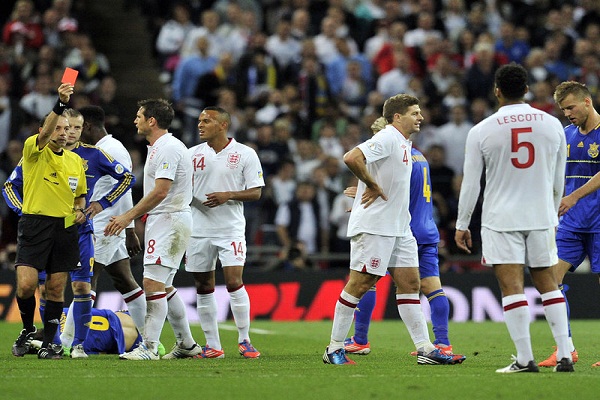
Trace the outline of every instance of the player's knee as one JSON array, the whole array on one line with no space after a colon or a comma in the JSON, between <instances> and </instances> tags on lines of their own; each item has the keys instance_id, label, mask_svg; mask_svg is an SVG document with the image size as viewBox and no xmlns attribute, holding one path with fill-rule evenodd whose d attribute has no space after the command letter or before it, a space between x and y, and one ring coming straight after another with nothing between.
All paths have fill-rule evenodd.
<instances>
[{"instance_id":1,"label":"player's knee","mask_svg":"<svg viewBox=\"0 0 600 400\"><path fill-rule=\"evenodd\" d=\"M19 282L19 284L17 288L17 296L21 298L28 298L34 295L37 287L37 282Z\"/></svg>"},{"instance_id":2,"label":"player's knee","mask_svg":"<svg viewBox=\"0 0 600 400\"><path fill-rule=\"evenodd\" d=\"M72 284L72 289L74 294L79 295L86 294L90 293L91 288L91 284L87 282L77 281L73 281Z\"/></svg>"}]
</instances>

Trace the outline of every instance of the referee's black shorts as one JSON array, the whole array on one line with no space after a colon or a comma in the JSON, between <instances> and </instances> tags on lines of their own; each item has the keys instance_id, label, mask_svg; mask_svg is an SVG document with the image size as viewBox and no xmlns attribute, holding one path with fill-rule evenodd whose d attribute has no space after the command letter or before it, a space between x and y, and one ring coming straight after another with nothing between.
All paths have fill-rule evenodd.
<instances>
[{"instance_id":1,"label":"referee's black shorts","mask_svg":"<svg viewBox=\"0 0 600 400\"><path fill-rule=\"evenodd\" d=\"M78 224L65 228L64 218L24 214L19 221L18 226L17 249L15 266L24 265L33 267L40 271L44 270L48 273L65 272L71 271L76 268L79 261L78 232Z\"/></svg>"}]
</instances>

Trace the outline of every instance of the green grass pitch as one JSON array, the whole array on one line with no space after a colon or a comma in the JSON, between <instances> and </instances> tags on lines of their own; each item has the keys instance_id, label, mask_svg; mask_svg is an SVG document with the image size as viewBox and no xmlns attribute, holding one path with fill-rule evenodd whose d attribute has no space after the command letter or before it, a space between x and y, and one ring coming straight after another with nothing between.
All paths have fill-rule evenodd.
<instances>
[{"instance_id":1,"label":"green grass pitch","mask_svg":"<svg viewBox=\"0 0 600 400\"><path fill-rule=\"evenodd\" d=\"M555 373L545 367L539 374L496 374L495 369L509 365L514 349L504 323L451 323L450 334L456 352L465 354L468 358L463 364L452 366L420 366L409 354L413 347L406 329L400 319L372 323L370 337L373 352L367 356L351 356L358 364L351 366L324 365L320 359L329 340L331 322L274 322L257 320L252 322L251 340L263 355L257 360L245 360L237 353L237 333L231 321L221 325L221 335L226 358L212 360L190 359L140 362L119 360L117 355L91 356L87 359L39 360L33 355L18 359L11 355L10 348L20 329L18 324L0 323L0 397L7 400L64 399L167 399L285 399L487 399L600 399L600 368L591 368L592 364L600 360L600 321L573 321L572 326L580 358L574 374ZM534 353L539 362L551 353L553 342L548 326L543 320L532 323L531 330ZM161 339L168 351L174 342L172 329L166 324ZM203 343L204 339L199 326L193 326L192 331L198 342Z\"/></svg>"}]
</instances>

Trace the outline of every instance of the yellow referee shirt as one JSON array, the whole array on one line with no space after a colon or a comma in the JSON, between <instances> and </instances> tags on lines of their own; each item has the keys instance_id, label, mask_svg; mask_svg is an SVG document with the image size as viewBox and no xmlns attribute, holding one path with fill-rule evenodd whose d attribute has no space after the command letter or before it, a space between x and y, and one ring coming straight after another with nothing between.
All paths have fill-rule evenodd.
<instances>
[{"instance_id":1,"label":"yellow referee shirt","mask_svg":"<svg viewBox=\"0 0 600 400\"><path fill-rule=\"evenodd\" d=\"M73 214L74 198L87 194L86 179L82 160L77 154L64 149L61 154L54 153L47 144L41 151L37 145L37 134L28 138L24 144L22 163L23 175L23 214L30 214L64 218Z\"/></svg>"}]
</instances>

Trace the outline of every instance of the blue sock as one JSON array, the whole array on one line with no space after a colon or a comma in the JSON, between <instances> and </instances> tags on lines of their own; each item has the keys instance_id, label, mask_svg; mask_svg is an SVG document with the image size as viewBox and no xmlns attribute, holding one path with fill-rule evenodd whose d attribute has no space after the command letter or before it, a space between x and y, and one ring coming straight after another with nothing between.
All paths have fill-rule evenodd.
<instances>
[{"instance_id":1,"label":"blue sock","mask_svg":"<svg viewBox=\"0 0 600 400\"><path fill-rule=\"evenodd\" d=\"M376 291L373 288L364 294L357 306L355 312L355 330L354 339L356 343L364 345L368 343L368 333L372 315L376 301Z\"/></svg>"},{"instance_id":2,"label":"blue sock","mask_svg":"<svg viewBox=\"0 0 600 400\"><path fill-rule=\"evenodd\" d=\"M85 340L89 331L89 327L91 320L91 311L92 305L91 294L85 294L83 295L75 295L73 301L73 315L75 327L74 334L73 346L83 343Z\"/></svg>"},{"instance_id":3,"label":"blue sock","mask_svg":"<svg viewBox=\"0 0 600 400\"><path fill-rule=\"evenodd\" d=\"M42 298L40 298L39 311L42 322L44 320L44 316L46 304L46 300Z\"/></svg>"},{"instance_id":4,"label":"blue sock","mask_svg":"<svg viewBox=\"0 0 600 400\"><path fill-rule=\"evenodd\" d=\"M571 335L570 318L570 310L569 303L567 298L566 293L569 289L569 286L566 284L560 284L559 287L565 299L568 321L568 335L570 339Z\"/></svg>"},{"instance_id":5,"label":"blue sock","mask_svg":"<svg viewBox=\"0 0 600 400\"><path fill-rule=\"evenodd\" d=\"M449 302L442 288L431 293L426 297L430 305L431 313L431 318L435 339L434 344L438 344L451 345L448 336Z\"/></svg>"}]
</instances>

